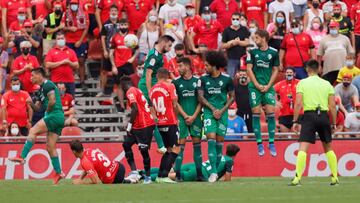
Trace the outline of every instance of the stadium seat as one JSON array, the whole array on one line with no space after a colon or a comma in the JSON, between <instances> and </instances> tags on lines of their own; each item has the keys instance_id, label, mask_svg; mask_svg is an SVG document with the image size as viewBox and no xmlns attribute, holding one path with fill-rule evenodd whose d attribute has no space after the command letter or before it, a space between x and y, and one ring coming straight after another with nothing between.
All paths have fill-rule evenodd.
<instances>
[{"instance_id":1,"label":"stadium seat","mask_svg":"<svg viewBox=\"0 0 360 203\"><path fill-rule=\"evenodd\" d=\"M71 126L67 126L69 127L64 127L61 134L63 135L61 136L80 136L81 134L81 129L79 127Z\"/></svg>"}]
</instances>

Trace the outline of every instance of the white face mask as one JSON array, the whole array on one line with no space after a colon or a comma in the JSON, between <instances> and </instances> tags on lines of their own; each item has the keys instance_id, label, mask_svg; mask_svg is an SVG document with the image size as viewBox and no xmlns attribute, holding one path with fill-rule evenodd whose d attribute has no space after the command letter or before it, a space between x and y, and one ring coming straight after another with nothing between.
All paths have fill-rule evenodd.
<instances>
[{"instance_id":1,"label":"white face mask","mask_svg":"<svg viewBox=\"0 0 360 203\"><path fill-rule=\"evenodd\" d=\"M232 117L236 116L236 109L229 109L228 112L228 116L230 117Z\"/></svg>"},{"instance_id":2,"label":"white face mask","mask_svg":"<svg viewBox=\"0 0 360 203\"><path fill-rule=\"evenodd\" d=\"M187 9L186 12L187 15L192 17L193 15L194 17L195 11L194 9L193 9Z\"/></svg>"},{"instance_id":3,"label":"white face mask","mask_svg":"<svg viewBox=\"0 0 360 203\"><path fill-rule=\"evenodd\" d=\"M117 14L113 15L110 14L110 19L113 20L117 20L118 16Z\"/></svg>"},{"instance_id":4,"label":"white face mask","mask_svg":"<svg viewBox=\"0 0 360 203\"><path fill-rule=\"evenodd\" d=\"M17 92L20 90L20 85L12 85L11 89L12 87L12 91Z\"/></svg>"},{"instance_id":5,"label":"white face mask","mask_svg":"<svg viewBox=\"0 0 360 203\"><path fill-rule=\"evenodd\" d=\"M11 128L10 132L11 130L11 135L16 136L17 136L19 132L19 128Z\"/></svg>"},{"instance_id":6,"label":"white face mask","mask_svg":"<svg viewBox=\"0 0 360 203\"><path fill-rule=\"evenodd\" d=\"M151 15L153 16L149 16L149 21L154 22L158 21L157 20L157 16Z\"/></svg>"},{"instance_id":7,"label":"white face mask","mask_svg":"<svg viewBox=\"0 0 360 203\"><path fill-rule=\"evenodd\" d=\"M170 6L174 6L176 4L176 0L169 0L168 3Z\"/></svg>"}]
</instances>

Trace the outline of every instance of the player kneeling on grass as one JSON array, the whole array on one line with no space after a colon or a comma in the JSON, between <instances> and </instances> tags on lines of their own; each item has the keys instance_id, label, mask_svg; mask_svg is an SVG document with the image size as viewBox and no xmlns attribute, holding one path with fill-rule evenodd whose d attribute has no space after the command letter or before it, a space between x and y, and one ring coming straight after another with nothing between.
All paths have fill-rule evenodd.
<instances>
[{"instance_id":1,"label":"player kneeling on grass","mask_svg":"<svg viewBox=\"0 0 360 203\"><path fill-rule=\"evenodd\" d=\"M79 185L82 184L97 184L101 183L106 184L114 184L131 183L135 183L138 181L134 179L126 180L124 179L125 173L125 168L120 162L110 161L109 158L98 149L93 149L89 148L85 149L82 144L79 140L74 140L70 142L70 147L75 157L80 159L81 163L81 166L84 171L79 179L73 180L73 184ZM84 177L88 177L91 181L86 181Z\"/></svg>"}]
</instances>

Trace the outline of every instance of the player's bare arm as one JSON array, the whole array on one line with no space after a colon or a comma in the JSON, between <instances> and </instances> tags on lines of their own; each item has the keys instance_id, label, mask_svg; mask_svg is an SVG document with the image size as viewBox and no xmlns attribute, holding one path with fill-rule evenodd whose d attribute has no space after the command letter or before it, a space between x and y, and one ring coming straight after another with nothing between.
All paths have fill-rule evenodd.
<instances>
[{"instance_id":1,"label":"player's bare arm","mask_svg":"<svg viewBox=\"0 0 360 203\"><path fill-rule=\"evenodd\" d=\"M264 88L262 91L263 92L267 92L273 85L275 81L279 71L279 67L277 66L273 66L272 70L272 74L269 82Z\"/></svg>"},{"instance_id":2,"label":"player's bare arm","mask_svg":"<svg viewBox=\"0 0 360 203\"><path fill-rule=\"evenodd\" d=\"M233 91L235 90L231 91L228 93L229 97L225 105L221 110L221 115L226 111L227 111L230 105L234 102L235 96L235 91Z\"/></svg>"},{"instance_id":3,"label":"player's bare arm","mask_svg":"<svg viewBox=\"0 0 360 203\"><path fill-rule=\"evenodd\" d=\"M136 117L138 113L138 109L136 103L132 103L131 105L131 109L130 118L126 131L128 132L126 133L130 133L132 126L132 125L135 121Z\"/></svg>"},{"instance_id":4,"label":"player's bare arm","mask_svg":"<svg viewBox=\"0 0 360 203\"><path fill-rule=\"evenodd\" d=\"M199 102L198 104L195 111L193 115L188 117L188 119L186 119L186 121L187 125L191 125L193 122L197 117L201 111L202 107L202 106Z\"/></svg>"},{"instance_id":5,"label":"player's bare arm","mask_svg":"<svg viewBox=\"0 0 360 203\"><path fill-rule=\"evenodd\" d=\"M257 89L261 91L264 87L257 82L259 81L257 81L255 76L252 70L253 66L253 64L247 64L247 73L251 81Z\"/></svg>"},{"instance_id":6,"label":"player's bare arm","mask_svg":"<svg viewBox=\"0 0 360 203\"><path fill-rule=\"evenodd\" d=\"M300 112L303 107L302 99L303 95L301 93L297 93L296 95L296 99L294 107L294 111L293 124L293 131L298 132L299 128L298 130L298 123L297 123L299 118Z\"/></svg>"},{"instance_id":7,"label":"player's bare arm","mask_svg":"<svg viewBox=\"0 0 360 203\"><path fill-rule=\"evenodd\" d=\"M51 91L47 94L48 100L49 98L48 105L46 111L47 112L51 112L56 102L55 93L55 91L53 90Z\"/></svg>"},{"instance_id":8,"label":"player's bare arm","mask_svg":"<svg viewBox=\"0 0 360 203\"><path fill-rule=\"evenodd\" d=\"M176 104L177 108L177 112L181 113L180 114L185 120L189 118L190 117L183 109L181 105L177 102Z\"/></svg>"},{"instance_id":9,"label":"player's bare arm","mask_svg":"<svg viewBox=\"0 0 360 203\"><path fill-rule=\"evenodd\" d=\"M204 94L204 90L199 89L198 92L198 99L201 104L207 107L213 111L213 112L217 110L214 106L213 106L205 99Z\"/></svg>"},{"instance_id":10,"label":"player's bare arm","mask_svg":"<svg viewBox=\"0 0 360 203\"><path fill-rule=\"evenodd\" d=\"M329 107L330 114L332 119L333 123L331 123L332 129L333 131L336 130L336 126L337 114L336 108L335 97L334 95L329 95L328 99Z\"/></svg>"},{"instance_id":11,"label":"player's bare arm","mask_svg":"<svg viewBox=\"0 0 360 203\"><path fill-rule=\"evenodd\" d=\"M42 106L40 101L36 101L35 104L30 97L27 99L27 102L33 110L37 112L40 111L41 107Z\"/></svg>"},{"instance_id":12,"label":"player's bare arm","mask_svg":"<svg viewBox=\"0 0 360 203\"><path fill-rule=\"evenodd\" d=\"M151 84L152 79L152 75L153 71L151 68L147 68L145 75L146 73L146 87L149 93L151 88L152 86L152 82Z\"/></svg>"}]
</instances>

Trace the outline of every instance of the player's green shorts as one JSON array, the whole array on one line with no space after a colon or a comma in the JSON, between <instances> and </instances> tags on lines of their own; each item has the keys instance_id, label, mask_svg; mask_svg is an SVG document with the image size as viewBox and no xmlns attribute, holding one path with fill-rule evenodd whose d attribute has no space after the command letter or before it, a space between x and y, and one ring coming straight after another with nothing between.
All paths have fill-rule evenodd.
<instances>
[{"instance_id":1,"label":"player's green shorts","mask_svg":"<svg viewBox=\"0 0 360 203\"><path fill-rule=\"evenodd\" d=\"M215 119L211 111L210 111L206 109L204 112L204 123L205 133L206 135L210 133L216 133L216 135L223 136L227 135L226 134L228 121L228 115L227 111L225 112L219 120Z\"/></svg>"},{"instance_id":2,"label":"player's green shorts","mask_svg":"<svg viewBox=\"0 0 360 203\"><path fill-rule=\"evenodd\" d=\"M185 121L183 117L179 115L178 117L179 123L180 139L182 139L188 137L190 134L192 137L196 137L201 138L202 136L202 122L200 116L197 117L193 122L191 126L188 126Z\"/></svg>"},{"instance_id":3,"label":"player's green shorts","mask_svg":"<svg viewBox=\"0 0 360 203\"><path fill-rule=\"evenodd\" d=\"M265 93L260 92L259 90L254 87L249 87L250 100L250 104L252 108L259 106L260 104L263 105L271 105L275 106L275 91L273 87L272 87Z\"/></svg>"},{"instance_id":4,"label":"player's green shorts","mask_svg":"<svg viewBox=\"0 0 360 203\"><path fill-rule=\"evenodd\" d=\"M181 177L182 177L184 181L196 181L197 177L196 167L195 163L191 163L187 164L183 164L181 167L180 174L181 172ZM209 174L207 170L202 165L202 174L205 179L207 179L209 178Z\"/></svg>"},{"instance_id":5,"label":"player's green shorts","mask_svg":"<svg viewBox=\"0 0 360 203\"><path fill-rule=\"evenodd\" d=\"M57 135L61 135L62 130L64 127L64 114L61 112L56 112L54 113L45 113L45 115L43 119L47 127L49 132L56 133Z\"/></svg>"}]
</instances>

